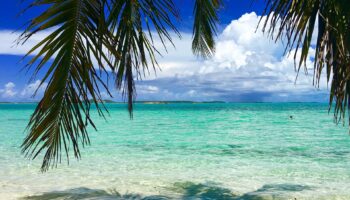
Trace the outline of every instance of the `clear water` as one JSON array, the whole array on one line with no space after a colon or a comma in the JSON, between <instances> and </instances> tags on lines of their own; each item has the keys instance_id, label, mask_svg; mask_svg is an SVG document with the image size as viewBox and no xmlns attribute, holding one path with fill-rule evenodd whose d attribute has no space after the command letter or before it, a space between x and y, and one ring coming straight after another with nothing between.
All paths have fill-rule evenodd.
<instances>
[{"instance_id":1,"label":"clear water","mask_svg":"<svg viewBox=\"0 0 350 200\"><path fill-rule=\"evenodd\" d=\"M24 128L35 105L21 104L0 105L0 199L160 199L306 199L350 199L350 138L347 127L334 125L331 114L327 114L327 104L284 104L280 103L272 104L197 104L137 105L134 120L129 120L125 105L109 104L110 115L106 120L95 117L99 132L90 131L92 145L82 150L83 159L79 161L71 160L69 167L64 163L44 174L39 171L41 160L27 160L21 155L19 147L25 135ZM288 118L293 114L293 120Z\"/></svg>"}]
</instances>

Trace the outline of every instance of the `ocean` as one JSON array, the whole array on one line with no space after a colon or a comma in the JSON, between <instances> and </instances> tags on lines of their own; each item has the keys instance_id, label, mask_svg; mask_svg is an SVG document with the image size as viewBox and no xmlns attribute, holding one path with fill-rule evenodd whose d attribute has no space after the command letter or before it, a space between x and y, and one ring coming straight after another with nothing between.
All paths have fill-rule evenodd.
<instances>
[{"instance_id":1,"label":"ocean","mask_svg":"<svg viewBox=\"0 0 350 200\"><path fill-rule=\"evenodd\" d=\"M104 120L94 110L93 115L98 131L89 128L91 145L81 149L82 159L78 161L71 157L69 165L64 161L56 167L45 173L40 172L41 159L29 160L22 155L20 146L26 134L25 129L29 118L35 107L35 104L0 104L0 199L26 199L30 200L63 199L139 199L152 200L175 199L242 199L255 200L288 199L350 199L350 137L347 125L336 125L333 121L333 113L328 114L328 104L314 103L212 103L202 104L181 103L160 105L139 104L135 106L134 119L130 120L125 104L107 104L109 112Z\"/></svg>"}]
</instances>

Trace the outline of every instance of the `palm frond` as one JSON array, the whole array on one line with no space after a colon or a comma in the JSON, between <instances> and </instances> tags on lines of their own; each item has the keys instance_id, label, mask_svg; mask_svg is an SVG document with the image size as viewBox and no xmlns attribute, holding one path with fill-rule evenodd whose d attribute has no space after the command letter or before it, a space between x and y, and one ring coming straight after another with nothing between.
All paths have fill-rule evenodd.
<instances>
[{"instance_id":1,"label":"palm frond","mask_svg":"<svg viewBox=\"0 0 350 200\"><path fill-rule=\"evenodd\" d=\"M116 87L123 90L123 94L127 97L128 105L128 110L132 118L133 102L136 93L135 84L135 79L140 78L145 75L146 72L149 72L149 64L155 70L158 65L155 55L159 53L155 46L154 38L157 37L166 49L166 42L170 42L172 45L172 38L168 29L172 30L179 36L181 36L174 24L172 19L178 17L178 12L172 0L136 0L132 1L126 0L113 0L111 2L108 23L111 30L114 34L114 41L117 51L120 55L116 60L116 65L114 70L116 77Z\"/></svg>"},{"instance_id":2,"label":"palm frond","mask_svg":"<svg viewBox=\"0 0 350 200\"><path fill-rule=\"evenodd\" d=\"M22 145L22 150L28 157L35 158L45 150L41 171L46 171L51 166L56 166L61 160L61 150L64 149L68 160L70 147L72 147L76 158L81 158L79 147L89 144L89 137L86 128L89 124L95 127L90 117L90 110L91 104L89 100L92 99L100 114L103 115L103 107L97 103L102 102L99 87L102 87L108 91L107 86L102 80L94 65L93 61L97 60L100 70L104 71L109 62L104 52L112 47L108 44L108 39L103 37L102 31L106 31L106 27L100 17L104 15L104 0L38 0L33 2L32 6L38 6L45 5L50 7L47 10L32 20L28 27L22 35L22 40L25 41L33 35L40 31L53 29L52 33L31 49L27 55L35 51L40 52L32 58L28 64L28 67L35 67L34 77L41 70L47 70L42 82L49 82L43 97L37 106L32 116L28 125L29 132Z\"/></svg>"},{"instance_id":3,"label":"palm frond","mask_svg":"<svg viewBox=\"0 0 350 200\"><path fill-rule=\"evenodd\" d=\"M267 14L267 18L264 24L264 31L268 32L271 36L277 31L276 39L283 38L287 40L287 44L286 51L289 52L293 49L301 49L300 61L296 67L298 72L303 64L306 64L306 60L308 56L316 25L318 26L317 33L314 70L314 85L319 86L322 73L326 67L327 83L331 84L330 92L329 109L331 109L333 102L335 102L334 113L335 122L344 121L346 110L349 109L350 85L350 59L349 55L350 45L350 11L349 2L345 0L268 0L264 15ZM296 59L298 50L293 57ZM267 27L269 21L271 26Z\"/></svg>"},{"instance_id":4,"label":"palm frond","mask_svg":"<svg viewBox=\"0 0 350 200\"><path fill-rule=\"evenodd\" d=\"M217 12L218 12L218 9L222 3L221 0L195 0L194 14L193 39L192 46L192 50L195 55L201 56L205 58L212 56L215 51L215 41L214 37L217 31L217 24L219 20Z\"/></svg>"}]
</instances>

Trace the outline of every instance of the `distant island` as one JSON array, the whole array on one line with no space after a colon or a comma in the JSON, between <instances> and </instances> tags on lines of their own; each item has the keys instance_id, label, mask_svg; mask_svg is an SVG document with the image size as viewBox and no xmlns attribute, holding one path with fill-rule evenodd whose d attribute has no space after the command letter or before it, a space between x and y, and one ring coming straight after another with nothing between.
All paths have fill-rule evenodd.
<instances>
[{"instance_id":1,"label":"distant island","mask_svg":"<svg viewBox=\"0 0 350 200\"><path fill-rule=\"evenodd\" d=\"M175 104L180 103L193 104L210 103L226 103L223 101L205 101L201 102L193 101L135 101L136 104ZM123 102L117 102L110 100L104 100L103 103L125 103Z\"/></svg>"},{"instance_id":2,"label":"distant island","mask_svg":"<svg viewBox=\"0 0 350 200\"><path fill-rule=\"evenodd\" d=\"M188 101L137 101L134 103L145 104L173 104L180 103L193 104L208 103L226 103L222 101L216 101L204 102Z\"/></svg>"},{"instance_id":3,"label":"distant island","mask_svg":"<svg viewBox=\"0 0 350 200\"><path fill-rule=\"evenodd\" d=\"M201 102L193 101L135 101L136 104L174 104L181 103L192 104L209 103L226 103L223 101L205 101ZM103 103L125 103L123 102L117 102L110 100L104 100Z\"/></svg>"}]
</instances>

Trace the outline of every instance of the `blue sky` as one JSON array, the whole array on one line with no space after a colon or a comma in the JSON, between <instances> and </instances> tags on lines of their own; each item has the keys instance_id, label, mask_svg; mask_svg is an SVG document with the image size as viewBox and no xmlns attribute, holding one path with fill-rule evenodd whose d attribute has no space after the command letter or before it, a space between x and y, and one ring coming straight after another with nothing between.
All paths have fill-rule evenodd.
<instances>
[{"instance_id":1,"label":"blue sky","mask_svg":"<svg viewBox=\"0 0 350 200\"><path fill-rule=\"evenodd\" d=\"M279 42L275 43L269 40L259 29L255 31L264 7L264 0L225 0L225 7L220 10L220 26L217 41L217 51L213 58L206 60L198 59L191 54L191 29L193 17L192 13L193 5L187 0L175 0L181 11L181 20L179 27L183 37L175 40L176 49L170 48L169 52L158 59L162 70L157 72L157 75L151 74L137 84L138 100L181 100L210 101L215 100L241 102L286 101L327 101L328 91L324 78L319 90L312 85L312 73L308 75L300 74L296 83L295 80L296 74L294 70L294 63L292 57L283 55L283 43ZM26 74L25 70L21 70L25 64L21 59L23 55L30 47L44 37L46 33L38 34L24 46L16 46L15 41L18 35L29 20L41 12L45 8L34 8L19 16L25 5L21 4L21 0L3 1L0 8L0 101L34 101L40 98L45 88L41 88L36 98L30 97L40 81L41 74L29 83L30 73ZM120 100L120 93L111 88L115 100ZM312 53L308 60L308 68L312 68ZM104 98L109 98L106 94Z\"/></svg>"}]
</instances>

